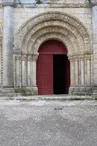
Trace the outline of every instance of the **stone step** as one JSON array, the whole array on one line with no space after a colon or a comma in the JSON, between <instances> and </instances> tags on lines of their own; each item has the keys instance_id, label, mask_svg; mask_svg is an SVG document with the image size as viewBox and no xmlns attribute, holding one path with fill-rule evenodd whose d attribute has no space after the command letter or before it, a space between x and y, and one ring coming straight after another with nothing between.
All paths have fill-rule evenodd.
<instances>
[{"instance_id":1,"label":"stone step","mask_svg":"<svg viewBox=\"0 0 97 146\"><path fill-rule=\"evenodd\" d=\"M15 88L0 88L0 96L17 96L21 95L22 96L28 96L33 95L33 91L31 89L27 88L20 88L22 89L18 88L14 89Z\"/></svg>"},{"instance_id":2,"label":"stone step","mask_svg":"<svg viewBox=\"0 0 97 146\"><path fill-rule=\"evenodd\" d=\"M87 95L87 93L85 92L73 92L73 95Z\"/></svg>"},{"instance_id":3,"label":"stone step","mask_svg":"<svg viewBox=\"0 0 97 146\"><path fill-rule=\"evenodd\" d=\"M8 93L9 92L10 93L15 91L14 88L0 88L0 93Z\"/></svg>"},{"instance_id":4,"label":"stone step","mask_svg":"<svg viewBox=\"0 0 97 146\"><path fill-rule=\"evenodd\" d=\"M34 94L28 93L24 93L26 94L21 93L17 93L13 92L15 93L0 93L0 97L7 96L7 97L20 96L32 96Z\"/></svg>"}]
</instances>

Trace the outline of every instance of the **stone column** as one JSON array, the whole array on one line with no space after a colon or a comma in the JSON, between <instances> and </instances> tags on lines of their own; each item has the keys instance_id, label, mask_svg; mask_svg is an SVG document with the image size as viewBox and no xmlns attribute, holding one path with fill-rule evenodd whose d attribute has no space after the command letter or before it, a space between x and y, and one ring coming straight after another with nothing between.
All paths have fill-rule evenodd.
<instances>
[{"instance_id":1,"label":"stone column","mask_svg":"<svg viewBox=\"0 0 97 146\"><path fill-rule=\"evenodd\" d=\"M71 82L71 86L74 86L75 84L75 73L74 75L75 69L75 65L74 60L70 60L70 67L71 79L70 78Z\"/></svg>"},{"instance_id":2,"label":"stone column","mask_svg":"<svg viewBox=\"0 0 97 146\"><path fill-rule=\"evenodd\" d=\"M14 89L16 86L16 55L14 53L13 57L13 61L14 69L13 74L14 72Z\"/></svg>"},{"instance_id":3,"label":"stone column","mask_svg":"<svg viewBox=\"0 0 97 146\"><path fill-rule=\"evenodd\" d=\"M2 50L1 45L0 43L0 85L1 87L1 74L2 70L1 69L2 69L1 60L1 48Z\"/></svg>"},{"instance_id":4,"label":"stone column","mask_svg":"<svg viewBox=\"0 0 97 146\"><path fill-rule=\"evenodd\" d=\"M26 86L26 55L22 55L22 85L23 87Z\"/></svg>"},{"instance_id":5,"label":"stone column","mask_svg":"<svg viewBox=\"0 0 97 146\"><path fill-rule=\"evenodd\" d=\"M84 68L85 70L84 66L84 62L83 58L84 60L83 56L80 61L81 67L81 86L85 86L85 75L84 77L85 73L85 72Z\"/></svg>"},{"instance_id":6,"label":"stone column","mask_svg":"<svg viewBox=\"0 0 97 146\"><path fill-rule=\"evenodd\" d=\"M79 85L79 81L78 72L79 68L78 67L78 61L79 60L75 59L75 82L77 87Z\"/></svg>"},{"instance_id":7,"label":"stone column","mask_svg":"<svg viewBox=\"0 0 97 146\"><path fill-rule=\"evenodd\" d=\"M93 86L97 86L97 3L96 5L94 1L92 8L92 21L93 35L93 58L94 60L92 65L93 67Z\"/></svg>"},{"instance_id":8,"label":"stone column","mask_svg":"<svg viewBox=\"0 0 97 146\"><path fill-rule=\"evenodd\" d=\"M69 94L71 94L72 95L74 91L75 85L75 65L74 58L70 56L69 58L70 62L70 83Z\"/></svg>"},{"instance_id":9,"label":"stone column","mask_svg":"<svg viewBox=\"0 0 97 146\"><path fill-rule=\"evenodd\" d=\"M3 86L8 87L10 87L14 85L13 82L13 43L12 45L13 41L13 16L14 10L13 12L13 7L9 5L10 6L5 5L4 8L4 22L3 37Z\"/></svg>"},{"instance_id":10,"label":"stone column","mask_svg":"<svg viewBox=\"0 0 97 146\"><path fill-rule=\"evenodd\" d=\"M38 58L38 54L33 54L32 59L32 64L33 68L32 75L32 85L34 88L37 87L36 82L36 63Z\"/></svg>"},{"instance_id":11,"label":"stone column","mask_svg":"<svg viewBox=\"0 0 97 146\"><path fill-rule=\"evenodd\" d=\"M91 56L86 56L86 63L87 73L86 82L86 86L91 86Z\"/></svg>"},{"instance_id":12,"label":"stone column","mask_svg":"<svg viewBox=\"0 0 97 146\"><path fill-rule=\"evenodd\" d=\"M18 55L16 58L16 86L20 87L20 57Z\"/></svg>"},{"instance_id":13,"label":"stone column","mask_svg":"<svg viewBox=\"0 0 97 146\"><path fill-rule=\"evenodd\" d=\"M29 55L28 58L28 75L27 73L28 77L28 87L31 87L31 77L32 79L31 72L31 67L32 55Z\"/></svg>"}]
</instances>

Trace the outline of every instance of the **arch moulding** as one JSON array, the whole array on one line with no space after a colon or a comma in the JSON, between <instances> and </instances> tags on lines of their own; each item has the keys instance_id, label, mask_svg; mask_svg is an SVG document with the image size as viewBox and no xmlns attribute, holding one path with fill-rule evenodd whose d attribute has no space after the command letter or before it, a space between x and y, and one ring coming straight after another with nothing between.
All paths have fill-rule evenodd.
<instances>
[{"instance_id":1,"label":"arch moulding","mask_svg":"<svg viewBox=\"0 0 97 146\"><path fill-rule=\"evenodd\" d=\"M42 13L32 18L25 23L18 31L15 36L14 41L14 60L15 58L14 63L15 69L14 73L15 79L15 84L17 87L17 81L19 77L19 80L22 73L21 81L21 85L34 88L37 94L38 90L36 83L36 64L39 53L38 52L40 45L44 42L51 39L56 39L64 43L65 46L67 47L69 60L70 60L71 74L71 82L70 93L73 94L73 92L79 92L84 90L86 86L90 86L91 75L91 71L90 70L85 74L84 75L87 66L88 64L88 69L90 69L91 63L87 58L91 58L91 52L92 54L90 43L89 35L87 30L83 24L76 18L69 15L65 13L59 12L55 11L57 12L50 12ZM18 56L19 56L21 64L20 63L20 68L22 67L25 73L21 72L17 74L16 72L18 63L16 63ZM24 61L22 58L25 56L25 57ZM84 57L88 55L90 57ZM87 79L88 80L90 81L88 83Z\"/></svg>"}]
</instances>

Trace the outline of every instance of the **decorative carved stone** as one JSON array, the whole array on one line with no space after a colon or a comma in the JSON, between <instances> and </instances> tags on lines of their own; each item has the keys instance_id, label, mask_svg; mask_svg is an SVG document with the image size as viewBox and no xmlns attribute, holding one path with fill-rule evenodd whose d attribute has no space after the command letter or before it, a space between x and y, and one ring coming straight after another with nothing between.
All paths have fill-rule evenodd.
<instances>
[{"instance_id":1,"label":"decorative carved stone","mask_svg":"<svg viewBox=\"0 0 97 146\"><path fill-rule=\"evenodd\" d=\"M26 55L22 55L21 58L22 61L26 61L26 57L27 59Z\"/></svg>"},{"instance_id":2,"label":"decorative carved stone","mask_svg":"<svg viewBox=\"0 0 97 146\"><path fill-rule=\"evenodd\" d=\"M28 55L27 57L29 62L30 61L32 60L32 55Z\"/></svg>"},{"instance_id":3,"label":"decorative carved stone","mask_svg":"<svg viewBox=\"0 0 97 146\"><path fill-rule=\"evenodd\" d=\"M35 61L38 59L38 55L40 54L37 53L32 55L32 60Z\"/></svg>"},{"instance_id":4,"label":"decorative carved stone","mask_svg":"<svg viewBox=\"0 0 97 146\"><path fill-rule=\"evenodd\" d=\"M81 38L82 36L82 42L81 40L79 46L83 46L81 45L85 44L85 49L86 47L89 50L91 50L89 40L89 36L87 31L82 23L77 19L73 17L72 17L69 15L58 12L48 12L46 13L45 13L38 15L34 18L29 20L25 25L21 27L16 35L15 40L16 42L14 43L19 45L19 48L25 48L21 45L24 44L23 40L27 40L24 38L27 37L27 34L31 36L33 36L34 32L33 34L33 31L37 32L37 29L39 29L39 26L42 22L43 24L41 28L42 29L44 24L48 23L46 24L49 25L49 21L53 20L52 24L51 22L50 22L52 26L54 22L56 22L56 20L59 21L59 27L61 23L63 27L63 24L62 23L66 24L64 26L64 30L67 24L69 24L68 29L69 31L71 27L71 31L73 31L74 29L74 34L76 29L76 31L80 32L81 37L78 38ZM58 33L60 32L60 29L57 29ZM38 28L35 30L36 25ZM85 43L86 39L88 41ZM31 30L32 28L32 32L31 34ZM28 33L29 31L30 29L30 33ZM57 23L55 23L56 24L57 26ZM73 30L72 28L73 25ZM77 35L79 34L78 32ZM80 50L82 50L81 48ZM38 37L38 34L37 35ZM34 46L33 47L34 49Z\"/></svg>"}]
</instances>

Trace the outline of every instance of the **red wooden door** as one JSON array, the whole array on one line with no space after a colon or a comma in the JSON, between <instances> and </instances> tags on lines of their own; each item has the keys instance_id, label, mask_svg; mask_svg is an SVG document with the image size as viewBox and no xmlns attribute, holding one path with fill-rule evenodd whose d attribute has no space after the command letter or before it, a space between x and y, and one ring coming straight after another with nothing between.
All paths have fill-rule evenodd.
<instances>
[{"instance_id":1,"label":"red wooden door","mask_svg":"<svg viewBox=\"0 0 97 146\"><path fill-rule=\"evenodd\" d=\"M53 77L53 55L56 54L67 54L67 50L63 43L59 42L61 41L54 40L50 40L46 42L41 45L39 49L39 55L37 63L37 82L38 90L38 94L52 94L54 93L53 84L53 80L54 82Z\"/></svg>"},{"instance_id":2,"label":"red wooden door","mask_svg":"<svg viewBox=\"0 0 97 146\"><path fill-rule=\"evenodd\" d=\"M41 95L46 94L53 94L53 55L51 54L40 54L38 59L37 66L37 72L38 70L37 75L37 82L38 90L38 94L43 94Z\"/></svg>"}]
</instances>

